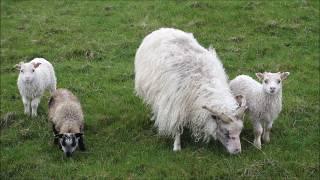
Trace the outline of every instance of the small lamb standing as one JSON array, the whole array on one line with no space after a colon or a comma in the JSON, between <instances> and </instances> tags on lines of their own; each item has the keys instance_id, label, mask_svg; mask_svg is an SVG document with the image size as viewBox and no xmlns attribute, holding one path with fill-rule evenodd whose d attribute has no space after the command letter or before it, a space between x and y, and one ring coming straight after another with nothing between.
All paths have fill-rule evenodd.
<instances>
[{"instance_id":1,"label":"small lamb standing","mask_svg":"<svg viewBox=\"0 0 320 180\"><path fill-rule=\"evenodd\" d=\"M70 157L78 146L81 151L85 150L85 148L83 140L84 118L81 106L79 101L77 97L75 96L69 91L65 89L57 89L53 94L49 102L49 120L53 125L53 131L55 135L55 143L57 143L57 139L61 148L67 157Z\"/></svg>"},{"instance_id":2,"label":"small lamb standing","mask_svg":"<svg viewBox=\"0 0 320 180\"><path fill-rule=\"evenodd\" d=\"M236 154L241 152L240 134L243 126L242 118L246 107L245 99L241 96L235 97L232 94L227 81L227 76L221 63L214 50L212 49L207 50L200 45L191 33L186 33L180 30L169 28L161 28L146 36L137 51L135 58L135 91L144 101L152 107L153 115L153 119L160 134L170 136L175 139L173 150L180 151L181 147L180 136L183 132L183 128L188 128L192 131L192 135L198 140L201 138L208 142L211 138L217 139L225 146L229 153Z\"/></svg>"},{"instance_id":3,"label":"small lamb standing","mask_svg":"<svg viewBox=\"0 0 320 180\"><path fill-rule=\"evenodd\" d=\"M262 85L251 77L244 75L239 75L229 83L232 91L234 95L242 95L246 97L248 108L249 115L251 120L253 124L254 136L254 144L257 148L261 149L261 135L263 141L267 143L270 141L270 133L272 126L273 122L278 116L281 111L282 107L282 81L286 79L290 73L288 72L281 72L275 73L266 72L262 73L256 73L256 75L261 82L262 80Z\"/></svg>"},{"instance_id":4,"label":"small lamb standing","mask_svg":"<svg viewBox=\"0 0 320 180\"><path fill-rule=\"evenodd\" d=\"M49 90L51 94L56 90L56 78L55 74L54 69L50 62L42 58L36 58L31 61L26 63L21 62L15 66L20 72L17 82L18 87L24 106L24 113L28 115L37 116L37 109L41 98L45 90Z\"/></svg>"}]
</instances>

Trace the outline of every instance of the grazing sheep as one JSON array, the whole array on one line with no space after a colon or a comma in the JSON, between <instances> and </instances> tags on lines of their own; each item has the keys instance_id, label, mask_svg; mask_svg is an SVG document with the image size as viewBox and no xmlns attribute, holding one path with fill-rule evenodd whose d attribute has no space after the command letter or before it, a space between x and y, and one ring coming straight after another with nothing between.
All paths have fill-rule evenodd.
<instances>
[{"instance_id":1,"label":"grazing sheep","mask_svg":"<svg viewBox=\"0 0 320 180\"><path fill-rule=\"evenodd\" d=\"M290 73L288 72L284 72L272 73L266 72L264 73L256 73L256 75L261 82L262 80L262 84L261 84L250 77L245 75L238 76L230 82L230 87L234 95L242 95L246 97L250 118L253 124L254 134L255 138L254 141L254 145L260 149L261 147L261 134L263 142L269 142L270 140L269 134L272 127L273 122L278 116L281 111L282 105L282 81L288 77Z\"/></svg>"},{"instance_id":2,"label":"grazing sheep","mask_svg":"<svg viewBox=\"0 0 320 180\"><path fill-rule=\"evenodd\" d=\"M84 119L82 109L79 101L76 96L75 96L69 91L65 89L57 89L53 94L49 102L49 121L51 121L53 125L53 129L55 136L55 140L56 144L59 139L60 147L69 158L78 146L80 150L85 150L83 137Z\"/></svg>"},{"instance_id":3,"label":"grazing sheep","mask_svg":"<svg viewBox=\"0 0 320 180\"><path fill-rule=\"evenodd\" d=\"M31 61L27 63L21 62L15 66L20 72L17 82L18 88L21 95L24 106L24 113L28 115L37 116L37 109L41 98L45 90L49 90L51 94L56 90L56 78L55 73L53 67L50 62L42 58L36 58ZM29 111L31 106L31 112Z\"/></svg>"},{"instance_id":4,"label":"grazing sheep","mask_svg":"<svg viewBox=\"0 0 320 180\"><path fill-rule=\"evenodd\" d=\"M174 137L174 151L181 150L180 136L183 132L184 127L190 128L194 137L198 140L201 138L208 142L211 137L220 141L227 149L229 153L235 154L241 152L240 135L243 124L242 120L245 108L245 99L240 96L236 98L232 95L227 82L227 76L221 63L213 49L209 50L202 47L196 40L191 33L186 33L179 30L168 28L163 28L153 32L145 37L136 54L135 59L135 90L138 96L142 97L144 101L152 107L153 115L153 119L160 134Z\"/></svg>"}]
</instances>

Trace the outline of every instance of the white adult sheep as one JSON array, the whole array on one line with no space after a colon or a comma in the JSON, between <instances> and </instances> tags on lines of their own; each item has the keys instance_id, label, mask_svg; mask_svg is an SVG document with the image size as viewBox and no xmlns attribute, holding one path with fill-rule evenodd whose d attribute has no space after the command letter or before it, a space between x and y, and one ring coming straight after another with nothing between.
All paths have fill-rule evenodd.
<instances>
[{"instance_id":1,"label":"white adult sheep","mask_svg":"<svg viewBox=\"0 0 320 180\"><path fill-rule=\"evenodd\" d=\"M230 82L230 87L234 95L245 95L247 102L249 115L253 125L254 135L254 144L257 148L261 149L261 135L263 141L267 143L270 141L270 133L272 126L273 122L278 116L281 111L282 107L282 81L286 79L290 73L288 72L281 72L275 73L265 72L263 73L256 73L256 75L261 82L262 80L262 84L253 79L249 76L243 75L238 76Z\"/></svg>"},{"instance_id":2,"label":"white adult sheep","mask_svg":"<svg viewBox=\"0 0 320 180\"><path fill-rule=\"evenodd\" d=\"M49 102L49 120L52 124L53 131L55 135L55 143L58 143L57 140L59 140L59 145L64 152L67 157L70 157L78 146L81 151L85 150L84 142L83 138L84 122L84 118L80 102L76 96L66 89L57 89L53 94Z\"/></svg>"},{"instance_id":3,"label":"white adult sheep","mask_svg":"<svg viewBox=\"0 0 320 180\"><path fill-rule=\"evenodd\" d=\"M138 96L142 97L147 104L151 105L154 116L155 124L161 135L167 135L175 138L173 151L181 150L180 136L183 132L184 127L190 128L194 137L198 140L202 138L208 142L211 137L220 141L227 149L229 153L235 154L241 152L240 135L243 125L242 118L246 107L245 103L245 99L240 96L236 99L231 93L227 80L227 76L221 63L213 50L208 50L202 47L196 40L191 33L186 33L180 30L169 28L162 28L153 32L145 37L136 54L135 59L135 89Z\"/></svg>"},{"instance_id":4,"label":"white adult sheep","mask_svg":"<svg viewBox=\"0 0 320 180\"><path fill-rule=\"evenodd\" d=\"M26 63L21 62L15 66L20 72L17 82L18 87L24 106L24 113L28 115L37 116L37 111L38 105L43 94L45 90L49 90L51 94L56 90L56 78L55 73L53 67L50 62L42 58L36 58L31 61Z\"/></svg>"}]
</instances>

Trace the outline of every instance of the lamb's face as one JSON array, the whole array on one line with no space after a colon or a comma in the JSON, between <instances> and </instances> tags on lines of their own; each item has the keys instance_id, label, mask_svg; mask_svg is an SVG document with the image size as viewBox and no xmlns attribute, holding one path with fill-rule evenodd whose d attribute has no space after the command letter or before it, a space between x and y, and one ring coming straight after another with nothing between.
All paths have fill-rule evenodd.
<instances>
[{"instance_id":1,"label":"lamb's face","mask_svg":"<svg viewBox=\"0 0 320 180\"><path fill-rule=\"evenodd\" d=\"M237 154L241 152L241 145L240 138L240 134L242 130L243 124L242 120L236 120L230 123L225 123L221 121L218 123L217 134L216 134L219 141L223 144L230 154Z\"/></svg>"},{"instance_id":2,"label":"lamb's face","mask_svg":"<svg viewBox=\"0 0 320 180\"><path fill-rule=\"evenodd\" d=\"M22 63L19 65L16 66L19 67L20 73L19 75L23 82L27 83L31 83L34 79L35 78L35 74L36 68L42 63L36 63L38 64L32 63Z\"/></svg>"},{"instance_id":3,"label":"lamb's face","mask_svg":"<svg viewBox=\"0 0 320 180\"><path fill-rule=\"evenodd\" d=\"M289 72L281 73L282 72L274 73L264 72L266 73L256 73L256 76L262 81L263 91L271 95L277 94L281 91L282 87L282 81L287 78L287 77L289 74Z\"/></svg>"},{"instance_id":4,"label":"lamb's face","mask_svg":"<svg viewBox=\"0 0 320 180\"><path fill-rule=\"evenodd\" d=\"M80 137L79 133L76 134L72 133L64 133L66 134L61 134L59 137L59 142L64 153L67 157L71 157L72 153L75 151L78 146L78 142Z\"/></svg>"}]
</instances>

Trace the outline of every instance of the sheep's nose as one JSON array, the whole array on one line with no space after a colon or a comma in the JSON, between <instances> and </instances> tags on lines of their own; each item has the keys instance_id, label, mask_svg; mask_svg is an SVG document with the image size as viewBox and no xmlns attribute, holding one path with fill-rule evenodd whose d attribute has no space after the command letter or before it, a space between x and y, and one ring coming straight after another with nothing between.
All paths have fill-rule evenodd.
<instances>
[{"instance_id":1,"label":"sheep's nose","mask_svg":"<svg viewBox=\"0 0 320 180\"><path fill-rule=\"evenodd\" d=\"M275 91L276 88L274 87L270 87L270 88L271 91Z\"/></svg>"},{"instance_id":2,"label":"sheep's nose","mask_svg":"<svg viewBox=\"0 0 320 180\"><path fill-rule=\"evenodd\" d=\"M69 157L73 156L72 155L72 153L70 152L66 152L66 156Z\"/></svg>"},{"instance_id":3,"label":"sheep's nose","mask_svg":"<svg viewBox=\"0 0 320 180\"><path fill-rule=\"evenodd\" d=\"M241 151L238 147L236 150L235 148L234 154L237 154L241 152Z\"/></svg>"}]
</instances>

